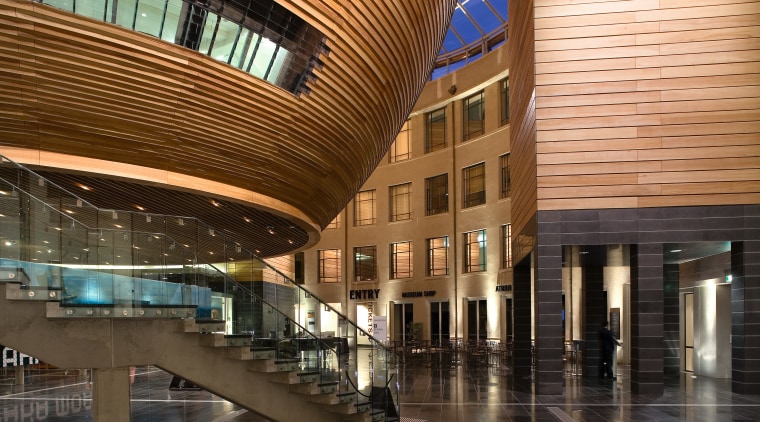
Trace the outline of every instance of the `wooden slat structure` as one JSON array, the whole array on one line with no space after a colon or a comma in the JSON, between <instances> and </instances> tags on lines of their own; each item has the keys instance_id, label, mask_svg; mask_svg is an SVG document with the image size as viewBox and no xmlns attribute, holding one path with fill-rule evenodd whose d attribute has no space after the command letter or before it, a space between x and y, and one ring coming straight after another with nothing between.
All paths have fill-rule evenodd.
<instances>
[{"instance_id":1,"label":"wooden slat structure","mask_svg":"<svg viewBox=\"0 0 760 422\"><path fill-rule=\"evenodd\" d=\"M291 220L310 234L309 245L317 241L318 233L354 195L389 147L426 81L448 25L455 2L388 2L381 0L353 2L283 0L279 3L324 33L330 53L320 58L324 63L309 94L297 96L204 55L140 33L25 0L0 0L0 153L23 164L74 172L84 172L208 196L258 208ZM146 206L163 198L146 191ZM96 206L109 207L106 197Z\"/></svg>"},{"instance_id":2,"label":"wooden slat structure","mask_svg":"<svg viewBox=\"0 0 760 422\"><path fill-rule=\"evenodd\" d=\"M538 0L510 11L512 101L515 118L512 125L517 209L513 209L513 223L518 234L537 210L558 210L760 203L760 19L760 3L753 1L684 0L582 1ZM532 64L535 60L535 106L531 101Z\"/></svg>"}]
</instances>

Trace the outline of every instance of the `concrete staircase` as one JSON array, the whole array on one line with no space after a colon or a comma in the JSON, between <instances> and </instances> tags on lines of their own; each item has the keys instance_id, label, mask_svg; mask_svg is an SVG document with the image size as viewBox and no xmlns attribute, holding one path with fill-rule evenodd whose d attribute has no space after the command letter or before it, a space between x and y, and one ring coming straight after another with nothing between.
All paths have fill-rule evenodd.
<instances>
[{"instance_id":1,"label":"concrete staircase","mask_svg":"<svg viewBox=\"0 0 760 422\"><path fill-rule=\"evenodd\" d=\"M311 422L369 421L399 421L397 417L389 417L384 410L374 409L369 401L359 400L357 392L345 388L341 391L338 381L320 377L320 373L308 370L300 359L278 358L275 348L255 347L250 337L224 334L224 321L195 320L193 308L171 307L150 308L86 306L70 307L60 306L61 290L23 286L20 282L6 280L0 300L0 343L61 368L125 368L131 366L154 365L183 378L210 392L275 421L307 420Z\"/></svg>"}]
</instances>

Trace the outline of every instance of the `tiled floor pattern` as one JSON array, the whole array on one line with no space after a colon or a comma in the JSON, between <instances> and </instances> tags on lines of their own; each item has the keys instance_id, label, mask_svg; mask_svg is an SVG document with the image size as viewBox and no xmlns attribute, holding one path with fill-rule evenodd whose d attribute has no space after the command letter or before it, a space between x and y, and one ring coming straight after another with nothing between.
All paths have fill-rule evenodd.
<instances>
[{"instance_id":1,"label":"tiled floor pattern","mask_svg":"<svg viewBox=\"0 0 760 422\"><path fill-rule=\"evenodd\" d=\"M671 421L738 422L760 421L760 397L732 395L729 380L695 378L687 375L667 380L663 396L642 396L631 393L627 367L620 368L618 380L601 382L574 377L566 378L565 394L560 396L538 396L526 390L531 387L516 387L507 368L491 367L468 370L459 365L452 368L421 360L400 366L398 381L402 396L401 412L403 422L512 422L542 421L551 422L630 422L646 421L667 422ZM0 422L49 421L53 422L91 421L91 391L85 375L58 371L28 371L24 386L13 385L12 379L0 377ZM169 391L171 375L154 368L138 368L132 390L132 420L142 422L262 422L266 419L204 391Z\"/></svg>"}]
</instances>

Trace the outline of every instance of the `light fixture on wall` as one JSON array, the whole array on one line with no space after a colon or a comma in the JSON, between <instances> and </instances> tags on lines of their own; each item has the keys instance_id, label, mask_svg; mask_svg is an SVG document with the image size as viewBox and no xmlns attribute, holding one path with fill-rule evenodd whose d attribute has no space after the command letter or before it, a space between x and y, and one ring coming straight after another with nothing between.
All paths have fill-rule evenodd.
<instances>
[{"instance_id":1,"label":"light fixture on wall","mask_svg":"<svg viewBox=\"0 0 760 422\"><path fill-rule=\"evenodd\" d=\"M453 95L457 92L457 88L456 85L451 85L449 89L448 88L448 93L452 95Z\"/></svg>"}]
</instances>

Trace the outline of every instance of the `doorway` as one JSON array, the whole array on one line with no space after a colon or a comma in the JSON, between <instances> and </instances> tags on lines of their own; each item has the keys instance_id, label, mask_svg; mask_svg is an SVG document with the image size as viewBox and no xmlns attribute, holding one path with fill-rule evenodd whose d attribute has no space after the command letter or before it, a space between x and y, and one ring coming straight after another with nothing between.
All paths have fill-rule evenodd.
<instances>
[{"instance_id":1,"label":"doorway","mask_svg":"<svg viewBox=\"0 0 760 422\"><path fill-rule=\"evenodd\" d=\"M413 303L394 303L393 307L394 335L394 340L405 345L405 344L413 339L413 324L414 318Z\"/></svg>"},{"instance_id":2,"label":"doorway","mask_svg":"<svg viewBox=\"0 0 760 422\"><path fill-rule=\"evenodd\" d=\"M450 336L450 324L449 301L444 301L440 302L430 302L430 315L431 341L432 345L438 347L448 343Z\"/></svg>"},{"instance_id":3,"label":"doorway","mask_svg":"<svg viewBox=\"0 0 760 422\"><path fill-rule=\"evenodd\" d=\"M475 343L487 340L487 327L488 323L487 314L487 299L472 299L467 301L467 314L468 342Z\"/></svg>"}]
</instances>

